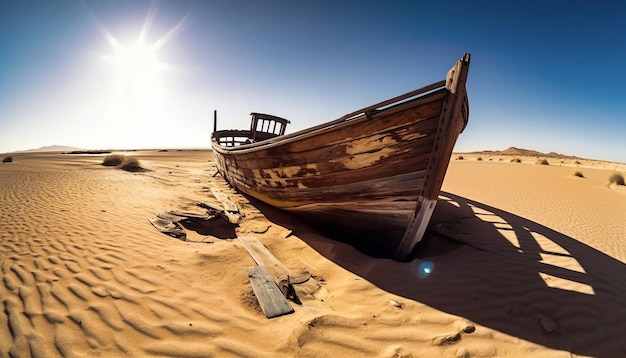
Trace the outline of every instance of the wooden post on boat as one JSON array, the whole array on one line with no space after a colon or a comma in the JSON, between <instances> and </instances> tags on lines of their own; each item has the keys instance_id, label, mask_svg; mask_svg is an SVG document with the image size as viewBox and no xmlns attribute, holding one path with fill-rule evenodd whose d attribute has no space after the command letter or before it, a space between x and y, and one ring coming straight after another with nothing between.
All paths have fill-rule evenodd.
<instances>
[{"instance_id":1,"label":"wooden post on boat","mask_svg":"<svg viewBox=\"0 0 626 358\"><path fill-rule=\"evenodd\" d=\"M217 110L214 110L214 131L212 132L216 132L217 130Z\"/></svg>"}]
</instances>

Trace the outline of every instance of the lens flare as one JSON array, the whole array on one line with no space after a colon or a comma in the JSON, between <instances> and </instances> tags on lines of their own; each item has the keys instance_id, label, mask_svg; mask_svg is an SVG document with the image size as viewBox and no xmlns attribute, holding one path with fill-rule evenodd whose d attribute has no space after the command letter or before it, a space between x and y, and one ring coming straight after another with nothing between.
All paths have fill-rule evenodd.
<instances>
[{"instance_id":1,"label":"lens flare","mask_svg":"<svg viewBox=\"0 0 626 358\"><path fill-rule=\"evenodd\" d=\"M422 261L417 268L417 270L416 274L419 278L423 279L427 277L431 274L434 269L434 263L430 261Z\"/></svg>"}]
</instances>

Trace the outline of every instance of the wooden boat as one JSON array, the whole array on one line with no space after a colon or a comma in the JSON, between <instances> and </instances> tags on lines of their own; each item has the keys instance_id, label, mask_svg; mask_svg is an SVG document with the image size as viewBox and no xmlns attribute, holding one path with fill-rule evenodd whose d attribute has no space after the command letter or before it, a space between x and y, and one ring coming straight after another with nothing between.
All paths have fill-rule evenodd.
<instances>
[{"instance_id":1,"label":"wooden boat","mask_svg":"<svg viewBox=\"0 0 626 358\"><path fill-rule=\"evenodd\" d=\"M236 189L273 206L297 214L313 223L324 232L351 236L353 244L357 239L387 256L391 255L398 260L405 260L423 236L435 206L456 140L467 124L469 115L469 105L466 92L466 81L471 55L465 54L450 70L444 80L351 113L333 121L290 134L284 134L289 120L272 115L253 113L250 130L213 130L212 146L218 172Z\"/></svg>"}]
</instances>

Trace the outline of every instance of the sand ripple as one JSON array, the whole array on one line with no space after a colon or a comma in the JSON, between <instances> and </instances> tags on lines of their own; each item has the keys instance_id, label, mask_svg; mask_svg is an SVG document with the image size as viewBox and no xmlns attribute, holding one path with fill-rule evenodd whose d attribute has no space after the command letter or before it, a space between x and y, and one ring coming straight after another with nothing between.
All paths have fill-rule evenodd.
<instances>
[{"instance_id":1,"label":"sand ripple","mask_svg":"<svg viewBox=\"0 0 626 358\"><path fill-rule=\"evenodd\" d=\"M84 168L68 168L64 162L33 161L13 164L10 171L0 171L0 180L3 185L0 195L0 250L2 282L0 289L2 307L0 317L0 337L0 356L106 356L122 354L137 356L190 356L247 353L255 356L259 349L254 345L248 347L229 338L229 331L249 325L250 317L242 317L242 323L224 327L224 322L228 322L241 315L238 311L239 298L226 296L215 290L202 288L210 285L214 275L202 272L205 252L204 247L176 243L150 229L144 219L156 208L166 208L173 201L183 203L180 192L173 187L166 196L162 191L163 185L152 177L107 170L94 164L84 164ZM233 278L218 278L232 285L240 284L247 277L243 265ZM207 346L206 342L220 337L220 341ZM224 241L222 249L232 249L232 245ZM192 189L188 195L197 195Z\"/></svg>"}]
</instances>

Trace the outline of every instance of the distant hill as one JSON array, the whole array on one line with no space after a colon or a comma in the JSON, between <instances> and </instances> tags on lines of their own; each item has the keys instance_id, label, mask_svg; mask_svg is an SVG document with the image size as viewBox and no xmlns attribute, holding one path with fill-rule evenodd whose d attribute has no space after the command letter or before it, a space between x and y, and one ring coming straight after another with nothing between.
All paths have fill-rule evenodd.
<instances>
[{"instance_id":1,"label":"distant hill","mask_svg":"<svg viewBox=\"0 0 626 358\"><path fill-rule=\"evenodd\" d=\"M510 147L506 149L501 151L484 150L486 151L476 152L477 153L495 155L525 156L536 157L552 158L567 159L583 159L575 156L571 156L554 152L544 153L538 151L513 147Z\"/></svg>"},{"instance_id":2,"label":"distant hill","mask_svg":"<svg viewBox=\"0 0 626 358\"><path fill-rule=\"evenodd\" d=\"M507 155L528 156L544 156L544 153L539 152L534 150L519 148L514 147L510 147L500 152L502 153L501 154Z\"/></svg>"},{"instance_id":3,"label":"distant hill","mask_svg":"<svg viewBox=\"0 0 626 358\"><path fill-rule=\"evenodd\" d=\"M49 145L51 146L46 146L35 149L32 149L21 151L18 152L64 152L80 150L82 149L80 148L73 147L69 146L55 145Z\"/></svg>"}]
</instances>

